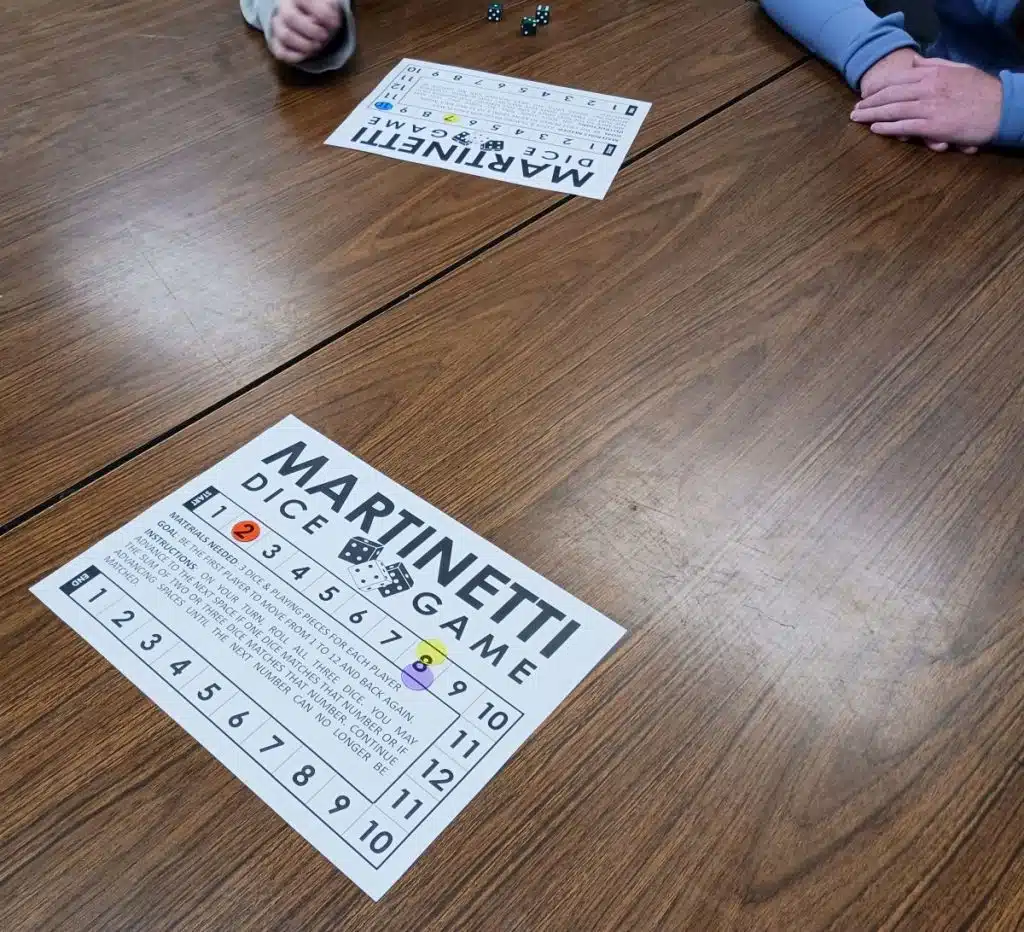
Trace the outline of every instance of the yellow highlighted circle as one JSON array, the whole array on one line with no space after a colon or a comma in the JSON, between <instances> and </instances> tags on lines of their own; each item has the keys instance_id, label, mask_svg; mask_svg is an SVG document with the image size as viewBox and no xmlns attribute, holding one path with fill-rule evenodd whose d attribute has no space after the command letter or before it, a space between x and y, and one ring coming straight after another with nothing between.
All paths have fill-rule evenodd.
<instances>
[{"instance_id":1,"label":"yellow highlighted circle","mask_svg":"<svg viewBox=\"0 0 1024 932\"><path fill-rule=\"evenodd\" d=\"M435 639L421 641L416 648L416 656L419 661L430 666L436 666L444 662L448 655L447 649L441 640Z\"/></svg>"}]
</instances>

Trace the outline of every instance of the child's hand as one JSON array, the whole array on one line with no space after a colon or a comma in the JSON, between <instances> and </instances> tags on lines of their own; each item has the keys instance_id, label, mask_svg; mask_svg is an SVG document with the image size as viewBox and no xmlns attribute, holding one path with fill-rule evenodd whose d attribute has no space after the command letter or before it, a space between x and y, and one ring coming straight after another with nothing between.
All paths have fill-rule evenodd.
<instances>
[{"instance_id":1,"label":"child's hand","mask_svg":"<svg viewBox=\"0 0 1024 932\"><path fill-rule=\"evenodd\" d=\"M939 59L918 59L911 68L892 75L884 87L867 96L856 105L851 116L854 121L870 125L871 131L879 135L900 137L913 136L928 140L931 147L940 151L952 144L967 152L976 151L977 147L991 142L998 132L1002 111L1002 85L999 79L975 68Z\"/></svg>"},{"instance_id":2,"label":"child's hand","mask_svg":"<svg viewBox=\"0 0 1024 932\"><path fill-rule=\"evenodd\" d=\"M312 57L326 47L341 26L341 13L336 0L281 0L271 23L271 33L270 50L275 57L284 62L294 64Z\"/></svg>"}]
</instances>

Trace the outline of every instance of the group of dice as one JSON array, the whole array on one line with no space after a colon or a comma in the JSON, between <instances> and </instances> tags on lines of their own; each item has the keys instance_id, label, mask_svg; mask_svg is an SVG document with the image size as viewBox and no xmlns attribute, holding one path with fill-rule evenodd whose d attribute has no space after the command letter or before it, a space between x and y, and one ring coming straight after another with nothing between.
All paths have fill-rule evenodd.
<instances>
[{"instance_id":1,"label":"group of dice","mask_svg":"<svg viewBox=\"0 0 1024 932\"><path fill-rule=\"evenodd\" d=\"M400 562L386 566L377 559L384 548L380 543L357 535L349 540L339 555L340 559L352 565L350 573L355 588L362 591L376 590L384 598L406 591L412 587L414 581L405 566Z\"/></svg>"},{"instance_id":2,"label":"group of dice","mask_svg":"<svg viewBox=\"0 0 1024 932\"><path fill-rule=\"evenodd\" d=\"M538 4L535 15L521 18L520 35L527 36L536 35L538 25L547 25L550 21L550 6L546 4ZM501 3L491 3L488 8L487 18L488 22L497 22L503 20L503 7Z\"/></svg>"}]
</instances>

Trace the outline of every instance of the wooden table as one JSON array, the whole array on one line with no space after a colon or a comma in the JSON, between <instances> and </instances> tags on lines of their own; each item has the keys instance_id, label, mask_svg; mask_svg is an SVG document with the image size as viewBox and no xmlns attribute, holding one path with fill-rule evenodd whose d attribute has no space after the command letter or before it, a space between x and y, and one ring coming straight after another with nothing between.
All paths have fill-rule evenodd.
<instances>
[{"instance_id":1,"label":"wooden table","mask_svg":"<svg viewBox=\"0 0 1024 932\"><path fill-rule=\"evenodd\" d=\"M571 201L148 449L0 538L4 687L0 701L0 928L9 929L596 930L1016 929L1022 910L1022 715L1022 365L1019 164L1003 157L943 158L873 138L845 121L851 97L823 67L803 65L625 167L605 203ZM293 413L628 628L632 635L524 747L380 904L376 906L30 595L31 583L285 414ZM92 448L101 459L124 438Z\"/></svg>"},{"instance_id":2,"label":"wooden table","mask_svg":"<svg viewBox=\"0 0 1024 932\"><path fill-rule=\"evenodd\" d=\"M234 3L192 0L170 4L93 2L33 19L26 11L0 42L11 94L0 114L0 136L9 140L0 188L0 398L0 528L10 526L306 353L456 268L460 263L565 202L552 194L325 147L321 142L403 55L631 96L655 102L633 152L648 150L794 64L801 54L744 0L565 0L537 41L520 40L512 22L526 2L512 3L502 28L486 22L482 0L372 0L360 22L362 50L353 72L325 87L280 82L258 34L248 34Z\"/></svg>"}]
</instances>

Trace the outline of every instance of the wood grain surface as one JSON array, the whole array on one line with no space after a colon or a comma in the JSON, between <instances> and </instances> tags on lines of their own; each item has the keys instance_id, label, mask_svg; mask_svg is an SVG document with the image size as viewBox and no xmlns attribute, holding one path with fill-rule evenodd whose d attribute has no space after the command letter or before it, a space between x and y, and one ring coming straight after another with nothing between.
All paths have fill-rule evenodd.
<instances>
[{"instance_id":1,"label":"wood grain surface","mask_svg":"<svg viewBox=\"0 0 1024 932\"><path fill-rule=\"evenodd\" d=\"M462 932L662 932L666 930L1013 930L1021 920L1024 708L1022 363L1019 163L1011 159L946 157L874 138L848 123L848 95L822 67L805 65L623 171L617 196L601 204L577 201L0 538L0 650L5 661L0 706L0 928L13 930L456 929ZM290 412L295 414L631 630L627 641L549 720L384 899L376 906L32 597L31 583Z\"/></svg>"},{"instance_id":2,"label":"wood grain surface","mask_svg":"<svg viewBox=\"0 0 1024 932\"><path fill-rule=\"evenodd\" d=\"M0 498L0 526L398 298L559 200L548 193L326 147L322 142L400 57L408 55L654 101L634 153L681 129L797 60L799 52L743 0L565 0L535 42L517 36L513 20L526 3L510 3L504 24L487 24L483 0L368 0L360 6L360 54L354 68L328 82L280 78L258 34L246 29L234 1L30 4L25 0L0 0L5 89L0 108L3 167L0 177Z\"/></svg>"}]
</instances>

